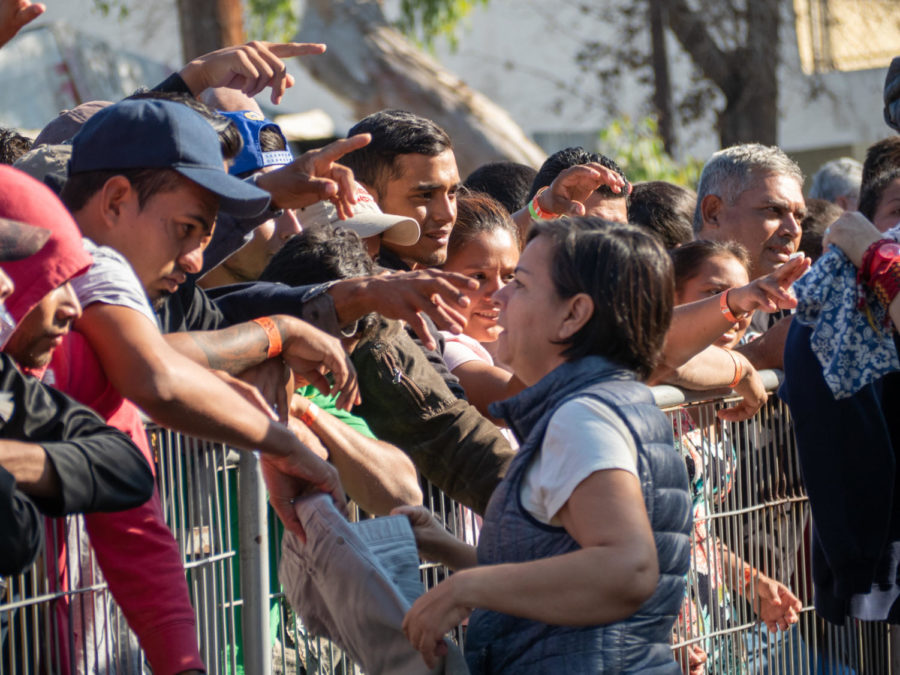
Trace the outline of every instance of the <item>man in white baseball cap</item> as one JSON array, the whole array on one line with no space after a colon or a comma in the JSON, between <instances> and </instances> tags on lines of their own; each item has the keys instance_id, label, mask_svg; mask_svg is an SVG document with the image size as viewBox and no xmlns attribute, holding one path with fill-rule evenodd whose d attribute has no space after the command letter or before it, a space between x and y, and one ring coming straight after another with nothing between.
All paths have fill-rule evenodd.
<instances>
[{"instance_id":1,"label":"man in white baseball cap","mask_svg":"<svg viewBox=\"0 0 900 675\"><path fill-rule=\"evenodd\" d=\"M341 220L334 205L328 201L320 201L308 207L296 211L301 224L305 228L313 228L326 224L342 227L356 232L362 240L370 257L376 261L382 241L402 246L410 246L416 243L420 236L420 228L416 220L408 217L383 213L372 196L362 185L357 183L357 202L353 208L353 217Z\"/></svg>"}]
</instances>

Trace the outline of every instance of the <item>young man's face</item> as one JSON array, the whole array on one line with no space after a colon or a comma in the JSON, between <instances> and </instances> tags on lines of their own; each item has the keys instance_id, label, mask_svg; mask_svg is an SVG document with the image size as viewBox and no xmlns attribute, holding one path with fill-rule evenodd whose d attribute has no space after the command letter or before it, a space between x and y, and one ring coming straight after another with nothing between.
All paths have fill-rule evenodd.
<instances>
[{"instance_id":1,"label":"young man's face","mask_svg":"<svg viewBox=\"0 0 900 675\"><path fill-rule=\"evenodd\" d=\"M129 236L119 240L118 249L132 265L150 300L157 304L176 291L179 285L185 282L186 275L200 272L202 268L203 251L210 241L218 208L218 199L214 194L187 179L181 179L176 188L154 194L140 209L135 190L122 205L123 215L122 222Z\"/></svg>"},{"instance_id":2,"label":"young man's face","mask_svg":"<svg viewBox=\"0 0 900 675\"><path fill-rule=\"evenodd\" d=\"M64 336L68 333L72 325L81 315L81 306L70 284L67 282L47 294L18 324L3 350L25 368L39 368L47 365L51 359L55 348L60 345Z\"/></svg>"},{"instance_id":3,"label":"young man's face","mask_svg":"<svg viewBox=\"0 0 900 675\"><path fill-rule=\"evenodd\" d=\"M457 208L456 199L460 184L460 180L454 154L448 149L435 156L419 154L404 154L396 157L394 167L396 177L384 182L380 191L373 186L366 186L372 194L383 212L415 219L420 224L421 236L417 243L410 246L401 246L384 242L382 246L391 250L407 262L426 267L443 264L446 259L449 236L456 219Z\"/></svg>"}]
</instances>

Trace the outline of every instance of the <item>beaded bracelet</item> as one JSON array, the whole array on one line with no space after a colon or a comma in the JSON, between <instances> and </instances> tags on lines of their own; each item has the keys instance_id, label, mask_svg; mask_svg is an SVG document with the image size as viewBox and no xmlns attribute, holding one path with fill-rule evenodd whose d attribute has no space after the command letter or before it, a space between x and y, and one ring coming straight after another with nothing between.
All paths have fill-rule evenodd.
<instances>
[{"instance_id":1,"label":"beaded bracelet","mask_svg":"<svg viewBox=\"0 0 900 675\"><path fill-rule=\"evenodd\" d=\"M869 280L869 285L876 296L885 308L888 308L894 299L900 292L900 259L894 259L886 265L880 267Z\"/></svg>"}]
</instances>

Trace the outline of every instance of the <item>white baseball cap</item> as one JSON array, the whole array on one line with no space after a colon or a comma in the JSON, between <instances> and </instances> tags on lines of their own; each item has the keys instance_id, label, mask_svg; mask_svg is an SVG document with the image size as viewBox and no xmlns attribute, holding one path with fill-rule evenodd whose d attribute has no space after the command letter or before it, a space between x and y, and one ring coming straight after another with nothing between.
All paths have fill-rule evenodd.
<instances>
[{"instance_id":1,"label":"white baseball cap","mask_svg":"<svg viewBox=\"0 0 900 675\"><path fill-rule=\"evenodd\" d=\"M304 208L296 210L297 216L304 228L328 224L349 229L356 232L362 239L381 234L384 241L401 246L408 246L416 243L421 235L418 222L411 218L383 213L370 193L357 183L357 202L353 207L353 217L343 220L339 218L336 207L329 201L323 200Z\"/></svg>"}]
</instances>

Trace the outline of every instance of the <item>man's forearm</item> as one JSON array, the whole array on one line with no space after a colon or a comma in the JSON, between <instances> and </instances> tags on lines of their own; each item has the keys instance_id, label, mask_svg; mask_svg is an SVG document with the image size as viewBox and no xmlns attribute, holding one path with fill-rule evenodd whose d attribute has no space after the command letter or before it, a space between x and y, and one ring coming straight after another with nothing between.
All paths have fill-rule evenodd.
<instances>
[{"instance_id":1,"label":"man's forearm","mask_svg":"<svg viewBox=\"0 0 900 675\"><path fill-rule=\"evenodd\" d=\"M21 491L30 496L44 497L48 498L58 496L61 490L59 477L45 450L38 444L6 439L0 441L0 465L5 469L15 478L17 486Z\"/></svg>"},{"instance_id":2,"label":"man's forearm","mask_svg":"<svg viewBox=\"0 0 900 675\"><path fill-rule=\"evenodd\" d=\"M232 375L236 375L266 360L269 344L267 334L263 327L254 322L244 322L227 328L213 331L196 331L165 334L164 338L168 344L180 353L205 368L224 371Z\"/></svg>"},{"instance_id":3,"label":"man's forearm","mask_svg":"<svg viewBox=\"0 0 900 675\"><path fill-rule=\"evenodd\" d=\"M406 504L416 505L421 503L422 497L415 468L410 459L396 446L366 437L337 418L319 409L314 420L309 421L309 427L328 449L331 463L337 468L343 485L350 497L368 512L378 515L387 515L393 507ZM298 417L310 408L310 402L297 395L292 410Z\"/></svg>"}]
</instances>

